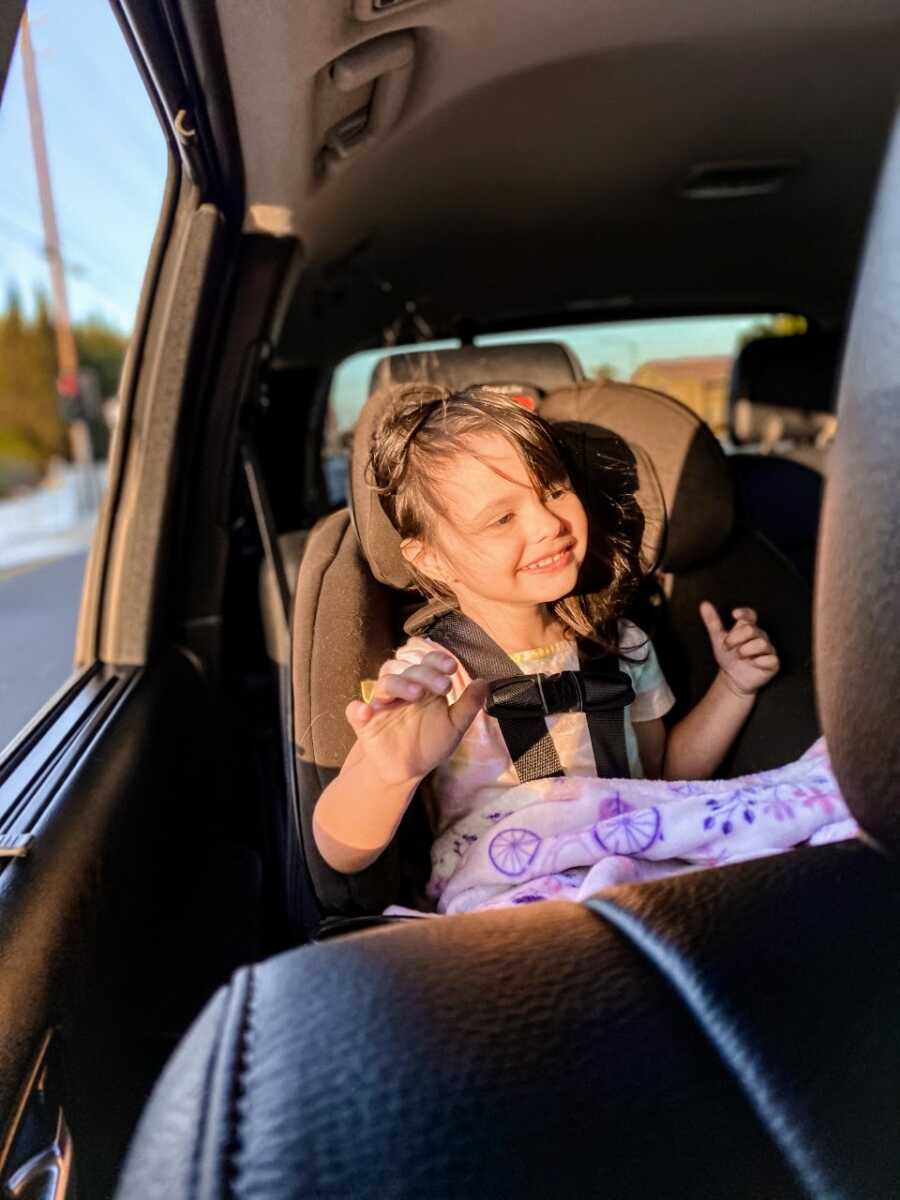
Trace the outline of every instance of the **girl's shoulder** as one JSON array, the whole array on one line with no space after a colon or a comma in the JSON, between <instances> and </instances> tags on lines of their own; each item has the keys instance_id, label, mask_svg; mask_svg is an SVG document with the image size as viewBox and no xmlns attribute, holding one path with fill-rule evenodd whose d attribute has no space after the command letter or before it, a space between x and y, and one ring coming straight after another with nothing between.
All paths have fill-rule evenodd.
<instances>
[{"instance_id":1,"label":"girl's shoulder","mask_svg":"<svg viewBox=\"0 0 900 1200\"><path fill-rule=\"evenodd\" d=\"M631 719L635 723L654 719L663 716L674 705L674 696L666 681L650 638L640 627L630 621L622 619L619 623L620 666L630 677L635 693L635 700L630 709Z\"/></svg>"},{"instance_id":2,"label":"girl's shoulder","mask_svg":"<svg viewBox=\"0 0 900 1200\"><path fill-rule=\"evenodd\" d=\"M620 652L640 661L642 652L649 652L653 645L648 636L640 627L630 620L625 618L620 618L618 622L618 636Z\"/></svg>"}]
</instances>

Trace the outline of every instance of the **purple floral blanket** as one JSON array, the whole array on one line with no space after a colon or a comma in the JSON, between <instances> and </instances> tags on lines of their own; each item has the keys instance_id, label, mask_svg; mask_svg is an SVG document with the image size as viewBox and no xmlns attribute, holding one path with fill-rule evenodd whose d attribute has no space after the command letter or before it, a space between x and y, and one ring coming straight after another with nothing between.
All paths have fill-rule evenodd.
<instances>
[{"instance_id":1,"label":"purple floral blanket","mask_svg":"<svg viewBox=\"0 0 900 1200\"><path fill-rule=\"evenodd\" d=\"M552 778L512 787L504 798L504 812L483 813L483 832L468 835L463 852L456 851L443 871L439 838L430 888L438 913L454 913L554 899L581 900L610 884L631 883L777 853L802 844L818 844L853 837L857 832L834 779L823 738L797 761L777 769L728 780L671 782L634 779L610 780L582 777Z\"/></svg>"}]
</instances>

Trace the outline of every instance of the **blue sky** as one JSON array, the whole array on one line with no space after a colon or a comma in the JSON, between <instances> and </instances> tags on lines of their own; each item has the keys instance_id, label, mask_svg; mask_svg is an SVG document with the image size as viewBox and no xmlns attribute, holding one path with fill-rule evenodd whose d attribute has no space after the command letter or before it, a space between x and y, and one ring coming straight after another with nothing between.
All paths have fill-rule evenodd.
<instances>
[{"instance_id":1,"label":"blue sky","mask_svg":"<svg viewBox=\"0 0 900 1200\"><path fill-rule=\"evenodd\" d=\"M107 0L32 0L28 7L62 251L67 264L68 299L73 320L98 315L123 333L130 331L162 198L166 167L165 139ZM0 106L0 309L11 285L17 287L29 312L36 287L49 292L49 277L42 249L43 235L19 51L17 47Z\"/></svg>"}]
</instances>

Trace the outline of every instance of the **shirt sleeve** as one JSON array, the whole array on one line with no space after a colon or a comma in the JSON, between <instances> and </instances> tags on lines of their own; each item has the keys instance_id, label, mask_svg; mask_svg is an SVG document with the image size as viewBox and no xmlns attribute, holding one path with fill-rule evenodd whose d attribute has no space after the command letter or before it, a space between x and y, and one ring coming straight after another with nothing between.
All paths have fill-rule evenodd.
<instances>
[{"instance_id":1,"label":"shirt sleeve","mask_svg":"<svg viewBox=\"0 0 900 1200\"><path fill-rule=\"evenodd\" d=\"M620 651L623 656L621 665L631 678L635 699L629 710L630 717L633 723L647 722L663 716L674 706L675 698L662 672L651 640L642 630L631 622L623 620L619 624Z\"/></svg>"}]
</instances>

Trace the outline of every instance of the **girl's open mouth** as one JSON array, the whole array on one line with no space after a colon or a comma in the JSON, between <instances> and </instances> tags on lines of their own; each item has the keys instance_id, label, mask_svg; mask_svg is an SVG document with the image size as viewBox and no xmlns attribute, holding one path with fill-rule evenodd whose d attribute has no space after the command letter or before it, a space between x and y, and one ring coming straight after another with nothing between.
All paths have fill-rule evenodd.
<instances>
[{"instance_id":1,"label":"girl's open mouth","mask_svg":"<svg viewBox=\"0 0 900 1200\"><path fill-rule=\"evenodd\" d=\"M570 546L554 555L540 559L520 569L525 573L547 573L555 571L569 565L572 559L572 547Z\"/></svg>"}]
</instances>

